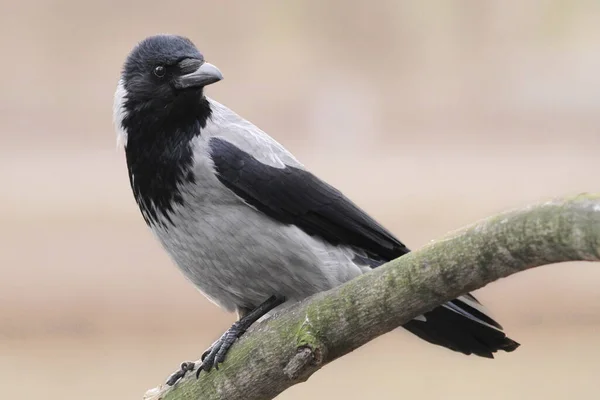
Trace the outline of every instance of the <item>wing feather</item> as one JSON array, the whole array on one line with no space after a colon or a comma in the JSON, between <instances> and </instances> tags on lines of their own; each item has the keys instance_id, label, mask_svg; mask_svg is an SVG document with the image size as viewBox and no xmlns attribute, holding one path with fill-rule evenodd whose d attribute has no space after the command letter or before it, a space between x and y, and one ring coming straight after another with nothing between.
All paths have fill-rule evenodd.
<instances>
[{"instance_id":1,"label":"wing feather","mask_svg":"<svg viewBox=\"0 0 600 400\"><path fill-rule=\"evenodd\" d=\"M340 244L361 249L367 253L389 261L410 251L387 230L336 189L306 170L292 166L278 168L263 163L225 139L213 136L209 141L210 154L219 180L224 185L249 204L267 215L285 224L293 224L311 235L316 235L334 245Z\"/></svg>"}]
</instances>

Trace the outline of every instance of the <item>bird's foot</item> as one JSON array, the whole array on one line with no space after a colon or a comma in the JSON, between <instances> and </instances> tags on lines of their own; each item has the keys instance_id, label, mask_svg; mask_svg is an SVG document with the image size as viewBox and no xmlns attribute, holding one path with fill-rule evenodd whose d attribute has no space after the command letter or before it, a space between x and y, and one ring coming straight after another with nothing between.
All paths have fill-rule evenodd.
<instances>
[{"instance_id":1,"label":"bird's foot","mask_svg":"<svg viewBox=\"0 0 600 400\"><path fill-rule=\"evenodd\" d=\"M284 297L271 296L271 297L254 309L244 315L236 322L202 355L201 359L202 363L199 367L196 373L197 378L202 370L209 372L213 367L218 370L218 365L223 362L228 351L238 338L243 335L250 326L263 316L285 301Z\"/></svg>"},{"instance_id":2,"label":"bird's foot","mask_svg":"<svg viewBox=\"0 0 600 400\"><path fill-rule=\"evenodd\" d=\"M235 342L246 330L246 325L237 321L214 343L205 351L201 357L201 364L196 372L197 379L201 371L209 372L213 367L218 370L219 364L223 362L228 351Z\"/></svg>"},{"instance_id":3,"label":"bird's foot","mask_svg":"<svg viewBox=\"0 0 600 400\"><path fill-rule=\"evenodd\" d=\"M197 368L196 377L198 378L201 371L205 371L209 372L212 368L218 369L219 364L223 362L228 351L238 338L243 335L250 326L267 313L286 300L282 297L271 296L271 297L254 309L244 315L237 321L215 342L204 353L201 358L201 365ZM169 377L166 384L172 386L189 372L195 369L195 362L185 362L181 364L180 369Z\"/></svg>"},{"instance_id":4,"label":"bird's foot","mask_svg":"<svg viewBox=\"0 0 600 400\"><path fill-rule=\"evenodd\" d=\"M186 361L181 364L180 369L171 375L166 382L167 385L172 386L186 375L186 373L194 370L195 368L195 364L194 362Z\"/></svg>"}]
</instances>

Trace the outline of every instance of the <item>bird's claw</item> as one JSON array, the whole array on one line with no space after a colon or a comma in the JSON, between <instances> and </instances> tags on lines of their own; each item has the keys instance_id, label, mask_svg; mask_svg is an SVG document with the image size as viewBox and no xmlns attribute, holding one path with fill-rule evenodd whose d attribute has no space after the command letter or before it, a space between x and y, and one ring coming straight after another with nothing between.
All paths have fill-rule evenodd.
<instances>
[{"instance_id":1,"label":"bird's claw","mask_svg":"<svg viewBox=\"0 0 600 400\"><path fill-rule=\"evenodd\" d=\"M182 363L179 370L174 373L167 379L166 384L169 386L173 386L174 384L185 376L187 372L193 371L195 368L195 363L193 362L187 361Z\"/></svg>"},{"instance_id":2,"label":"bird's claw","mask_svg":"<svg viewBox=\"0 0 600 400\"><path fill-rule=\"evenodd\" d=\"M196 372L196 377L198 378L202 370L208 372L214 367L217 371L220 365L224 360L230 348L235 342L245 331L238 323L234 323L210 348L205 351L201 357L202 362Z\"/></svg>"}]
</instances>

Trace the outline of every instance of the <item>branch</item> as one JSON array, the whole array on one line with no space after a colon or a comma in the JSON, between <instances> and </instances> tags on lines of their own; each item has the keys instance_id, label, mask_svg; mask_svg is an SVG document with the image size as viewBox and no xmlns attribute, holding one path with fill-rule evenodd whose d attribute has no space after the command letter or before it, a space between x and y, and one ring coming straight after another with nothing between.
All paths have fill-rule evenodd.
<instances>
[{"instance_id":1,"label":"branch","mask_svg":"<svg viewBox=\"0 0 600 400\"><path fill-rule=\"evenodd\" d=\"M403 324L415 317L463 294L520 271L547 264L569 261L600 261L600 195L580 195L575 197L560 199L495 216L453 233L440 240L390 262L343 285L305 300L266 320L255 324L232 348L220 370L203 373L197 381L193 372L171 388L166 385L150 390L144 398L148 400L162 400L271 399L291 386L304 381L323 366Z\"/></svg>"}]
</instances>

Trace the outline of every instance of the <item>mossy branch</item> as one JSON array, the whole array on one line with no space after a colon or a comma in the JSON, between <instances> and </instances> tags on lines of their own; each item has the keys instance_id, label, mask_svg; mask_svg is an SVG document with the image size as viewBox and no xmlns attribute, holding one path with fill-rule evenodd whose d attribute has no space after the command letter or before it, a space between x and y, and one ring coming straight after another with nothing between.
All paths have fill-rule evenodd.
<instances>
[{"instance_id":1,"label":"mossy branch","mask_svg":"<svg viewBox=\"0 0 600 400\"><path fill-rule=\"evenodd\" d=\"M575 197L560 199L495 216L453 233L416 251L412 252L330 291L316 295L253 327L233 346L221 368L201 375L199 380L191 373L171 388L164 385L149 391L145 398L150 400L255 400L271 399L291 386L304 381L323 366L438 305L504 277L537 266L568 261L600 261L600 195L580 195Z\"/></svg>"}]
</instances>

